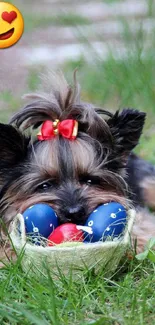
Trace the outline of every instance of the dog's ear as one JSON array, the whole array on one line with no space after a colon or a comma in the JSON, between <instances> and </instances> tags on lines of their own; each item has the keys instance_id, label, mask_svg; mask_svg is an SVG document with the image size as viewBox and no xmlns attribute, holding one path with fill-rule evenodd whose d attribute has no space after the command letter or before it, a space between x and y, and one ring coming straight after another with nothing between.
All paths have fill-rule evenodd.
<instances>
[{"instance_id":1,"label":"dog's ear","mask_svg":"<svg viewBox=\"0 0 155 325\"><path fill-rule=\"evenodd\" d=\"M3 169L7 170L9 168L13 168L14 166L22 161L26 155L27 151L27 148L29 140L11 125L3 124L0 123L0 173Z\"/></svg>"},{"instance_id":2,"label":"dog's ear","mask_svg":"<svg viewBox=\"0 0 155 325\"><path fill-rule=\"evenodd\" d=\"M120 113L117 111L107 122L110 128L113 137L114 145L114 149L115 155L121 156L126 160L128 156L131 151L138 143L139 139L141 135L145 120L146 114L137 110L127 109L125 109Z\"/></svg>"}]
</instances>

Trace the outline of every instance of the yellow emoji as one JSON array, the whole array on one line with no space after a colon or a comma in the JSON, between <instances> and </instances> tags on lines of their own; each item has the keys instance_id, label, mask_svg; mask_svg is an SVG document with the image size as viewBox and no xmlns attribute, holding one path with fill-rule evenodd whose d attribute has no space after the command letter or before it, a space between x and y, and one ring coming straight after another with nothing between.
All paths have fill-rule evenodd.
<instances>
[{"instance_id":1,"label":"yellow emoji","mask_svg":"<svg viewBox=\"0 0 155 325\"><path fill-rule=\"evenodd\" d=\"M13 45L19 40L23 33L24 27L24 21L22 16L19 10L13 5L9 3L4 2L0 2L0 49L3 48L7 48Z\"/></svg>"}]
</instances>

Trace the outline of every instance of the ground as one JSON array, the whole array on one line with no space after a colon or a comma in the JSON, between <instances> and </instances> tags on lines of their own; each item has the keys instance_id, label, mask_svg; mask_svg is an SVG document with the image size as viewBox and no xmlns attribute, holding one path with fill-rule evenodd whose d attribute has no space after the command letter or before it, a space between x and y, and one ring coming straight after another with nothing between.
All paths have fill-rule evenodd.
<instances>
[{"instance_id":1,"label":"ground","mask_svg":"<svg viewBox=\"0 0 155 325\"><path fill-rule=\"evenodd\" d=\"M155 150L154 146L155 128L155 61L154 57L155 33L155 5L153 0L108 0L104 1L46 0L28 0L12 1L22 11L25 22L25 31L23 36L17 44L9 49L0 50L0 122L7 122L12 114L20 108L23 104L21 97L24 93L35 91L39 83L38 72L43 72L47 69L62 69L70 82L72 82L73 69L78 68L78 79L81 84L82 92L82 98L99 106L113 111L127 107L132 107L147 112L147 118L143 136L137 149L140 156L155 163ZM155 287L155 264L147 258L143 261L139 261L135 258L131 260L124 258L114 276L108 279L104 276L104 272L96 277L92 274L82 275L80 284L61 275L57 283L48 275L39 279L31 278L23 272L20 266L20 258L15 265L10 263L2 268L0 272L0 324L35 324L39 325L54 324L109 325L132 325L155 324L155 315L154 311L155 299L154 293Z\"/></svg>"}]
</instances>

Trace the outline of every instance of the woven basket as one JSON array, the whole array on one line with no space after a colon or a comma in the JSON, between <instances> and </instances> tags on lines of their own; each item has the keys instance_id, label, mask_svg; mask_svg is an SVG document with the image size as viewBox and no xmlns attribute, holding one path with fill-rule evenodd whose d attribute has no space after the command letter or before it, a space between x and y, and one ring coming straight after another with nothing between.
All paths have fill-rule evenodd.
<instances>
[{"instance_id":1,"label":"woven basket","mask_svg":"<svg viewBox=\"0 0 155 325\"><path fill-rule=\"evenodd\" d=\"M46 266L51 274L59 275L62 274L69 275L72 270L73 276L80 276L82 271L93 269L95 273L103 270L104 274L107 276L111 275L116 269L120 260L129 246L130 244L130 235L136 213L134 210L128 210L128 222L123 237L111 241L91 243L74 243L74 242L63 245L59 245L50 247L37 246L26 241L26 236L23 216L19 213L14 220L12 226L11 239L18 255L23 252L22 263L23 271L35 274L47 274Z\"/></svg>"}]
</instances>

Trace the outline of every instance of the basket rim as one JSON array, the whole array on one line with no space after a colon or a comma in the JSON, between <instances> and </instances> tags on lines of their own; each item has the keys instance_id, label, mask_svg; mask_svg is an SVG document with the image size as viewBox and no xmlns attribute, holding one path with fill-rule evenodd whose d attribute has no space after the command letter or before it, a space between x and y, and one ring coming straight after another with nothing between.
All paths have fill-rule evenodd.
<instances>
[{"instance_id":1,"label":"basket rim","mask_svg":"<svg viewBox=\"0 0 155 325\"><path fill-rule=\"evenodd\" d=\"M137 212L133 209L129 209L131 210L128 210L128 222L125 231L124 236L112 241L99 242L91 243L81 243L73 242L72 246L58 246L60 245L52 246L38 246L31 244L26 241L25 227L24 223L24 219L22 215L21 214L17 214L12 224L12 230L10 234L10 237L14 246L17 250L21 250L24 248L25 251L38 252L42 253L57 252L61 251L62 252L70 252L74 250L94 250L101 248L115 248L119 246L123 246L126 247L130 242L130 235L135 218ZM17 224L20 224L21 235L17 229Z\"/></svg>"}]
</instances>

